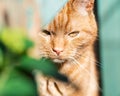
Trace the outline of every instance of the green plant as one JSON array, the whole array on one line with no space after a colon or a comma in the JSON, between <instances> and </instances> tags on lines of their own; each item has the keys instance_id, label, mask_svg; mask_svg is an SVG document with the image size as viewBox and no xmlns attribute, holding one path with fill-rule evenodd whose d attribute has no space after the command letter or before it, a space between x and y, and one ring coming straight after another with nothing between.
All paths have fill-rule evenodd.
<instances>
[{"instance_id":1,"label":"green plant","mask_svg":"<svg viewBox=\"0 0 120 96\"><path fill-rule=\"evenodd\" d=\"M52 76L57 79L67 81L67 78L59 73L56 66L54 64L50 59L44 58L38 59L40 60L34 59L32 58L27 55L27 52L30 47L34 46L33 42L31 42L25 34L25 31L22 30L18 28L18 29L5 28L1 30L0 31L0 96L37 96L37 90L35 81L34 76L34 70L38 70L42 72L44 74L50 76Z\"/></svg>"}]
</instances>

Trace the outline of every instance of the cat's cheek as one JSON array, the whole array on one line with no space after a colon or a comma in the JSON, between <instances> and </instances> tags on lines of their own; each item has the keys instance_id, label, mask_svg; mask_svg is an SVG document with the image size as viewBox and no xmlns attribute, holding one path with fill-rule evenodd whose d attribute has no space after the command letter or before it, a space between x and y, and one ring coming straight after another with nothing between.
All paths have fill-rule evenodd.
<instances>
[{"instance_id":1,"label":"cat's cheek","mask_svg":"<svg viewBox=\"0 0 120 96\"><path fill-rule=\"evenodd\" d=\"M46 43L48 43L49 45L50 41L50 36L46 36L45 39Z\"/></svg>"},{"instance_id":2,"label":"cat's cheek","mask_svg":"<svg viewBox=\"0 0 120 96\"><path fill-rule=\"evenodd\" d=\"M50 40L50 36L46 36L42 34L39 34L39 38L43 41L40 41L45 43L46 41L48 43Z\"/></svg>"}]
</instances>

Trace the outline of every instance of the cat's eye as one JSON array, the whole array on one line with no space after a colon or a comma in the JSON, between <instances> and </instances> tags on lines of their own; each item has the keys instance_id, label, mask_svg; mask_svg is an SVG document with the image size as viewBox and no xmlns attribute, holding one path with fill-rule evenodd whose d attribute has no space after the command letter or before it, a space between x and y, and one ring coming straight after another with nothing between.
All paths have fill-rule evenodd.
<instances>
[{"instance_id":1,"label":"cat's eye","mask_svg":"<svg viewBox=\"0 0 120 96\"><path fill-rule=\"evenodd\" d=\"M79 31L74 31L68 34L70 37L76 37L79 33Z\"/></svg>"},{"instance_id":2,"label":"cat's eye","mask_svg":"<svg viewBox=\"0 0 120 96\"><path fill-rule=\"evenodd\" d=\"M47 30L42 30L42 32L46 35L51 35L51 32Z\"/></svg>"}]
</instances>

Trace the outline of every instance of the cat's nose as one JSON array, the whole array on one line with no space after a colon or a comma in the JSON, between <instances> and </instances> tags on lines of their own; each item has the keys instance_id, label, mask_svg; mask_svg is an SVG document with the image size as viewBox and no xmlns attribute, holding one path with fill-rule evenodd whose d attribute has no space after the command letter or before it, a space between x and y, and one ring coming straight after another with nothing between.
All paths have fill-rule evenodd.
<instances>
[{"instance_id":1,"label":"cat's nose","mask_svg":"<svg viewBox=\"0 0 120 96\"><path fill-rule=\"evenodd\" d=\"M53 48L53 51L58 55L60 55L61 52L63 52L63 49L59 48Z\"/></svg>"}]
</instances>

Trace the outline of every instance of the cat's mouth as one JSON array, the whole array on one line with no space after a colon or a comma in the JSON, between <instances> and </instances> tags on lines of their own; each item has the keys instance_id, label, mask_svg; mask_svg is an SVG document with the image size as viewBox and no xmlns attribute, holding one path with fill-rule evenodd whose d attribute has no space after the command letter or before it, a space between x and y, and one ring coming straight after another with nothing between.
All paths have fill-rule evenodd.
<instances>
[{"instance_id":1,"label":"cat's mouth","mask_svg":"<svg viewBox=\"0 0 120 96\"><path fill-rule=\"evenodd\" d=\"M57 63L61 63L59 64L66 62L66 60L64 59L60 59L56 58L51 60L53 60L53 62Z\"/></svg>"}]
</instances>

